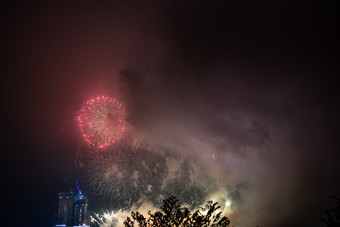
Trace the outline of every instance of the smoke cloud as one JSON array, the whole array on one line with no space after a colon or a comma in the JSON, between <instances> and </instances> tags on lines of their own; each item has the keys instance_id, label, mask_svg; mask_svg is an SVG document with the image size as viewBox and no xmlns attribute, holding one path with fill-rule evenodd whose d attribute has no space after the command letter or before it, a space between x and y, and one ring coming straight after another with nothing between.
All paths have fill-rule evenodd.
<instances>
[{"instance_id":1,"label":"smoke cloud","mask_svg":"<svg viewBox=\"0 0 340 227\"><path fill-rule=\"evenodd\" d=\"M220 70L219 75L207 74L203 79L188 75L188 71L184 70L171 75L166 72L159 72L157 84L143 85L148 78L144 75L137 80L133 79L130 83L140 82L137 89L132 88L132 96L126 101L133 103L138 116L132 116L130 123L138 129L148 141L179 151L185 156L199 158L201 164L219 187L207 197L215 200L231 199L233 212L231 218L235 225L246 226L261 225L278 226L297 223L301 214L308 216L313 215L317 216L321 209L320 205L328 195L337 191L330 190L332 182L326 181L325 176L333 173L323 168L317 168L319 161L332 152L333 147L328 146L334 142L335 137L329 129L328 114L323 111L306 85L304 80L272 77L259 78L250 76L236 76L234 72ZM122 80L129 84L127 75L122 73ZM302 217L300 223L306 223ZM334 166L333 161L327 160Z\"/></svg>"},{"instance_id":2,"label":"smoke cloud","mask_svg":"<svg viewBox=\"0 0 340 227\"><path fill-rule=\"evenodd\" d=\"M223 204L230 200L230 208L227 213L233 226L321 226L319 218L331 203L331 194L339 195L340 185L337 179L339 171L338 132L339 123L336 99L338 91L338 83L331 77L338 74L333 54L335 44L331 18L318 16L319 7L308 5L273 4L257 2L181 3L164 1L156 3L108 3L104 5L86 3L62 5L44 5L33 7L10 8L8 14L17 16L6 28L9 34L8 48L9 88L16 88L8 90L10 115L5 125L9 132L26 141L29 137L32 145L39 144L41 150L59 143L54 139L60 123L70 118L65 113L67 108L74 109L88 97L100 94L116 97L127 109L127 119L131 134L141 139L141 148L146 155L139 158L160 160L165 166L154 174L165 178L161 186L145 185L146 190L156 189L166 196L164 185L168 184L169 193L180 189L175 179L191 180L203 189L203 198L216 200ZM75 156L76 132L65 132L67 139L56 154L34 153L31 159L47 168L46 163L54 163L53 157L67 157L71 160ZM138 162L141 171L145 171L157 162L151 160L145 168ZM134 169L129 169L129 178L137 174ZM99 165L103 164L101 159L90 160ZM12 122L23 129L20 134ZM112 173L118 173L115 167L110 166ZM29 111L22 117L23 109ZM157 197L147 200L157 201ZM94 191L100 188L94 185Z\"/></svg>"}]
</instances>

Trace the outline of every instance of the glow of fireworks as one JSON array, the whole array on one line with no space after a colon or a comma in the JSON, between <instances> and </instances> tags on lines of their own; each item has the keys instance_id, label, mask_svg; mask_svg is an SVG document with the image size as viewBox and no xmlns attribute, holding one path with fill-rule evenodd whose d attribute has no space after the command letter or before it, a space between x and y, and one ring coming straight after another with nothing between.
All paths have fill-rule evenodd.
<instances>
[{"instance_id":1,"label":"glow of fireworks","mask_svg":"<svg viewBox=\"0 0 340 227\"><path fill-rule=\"evenodd\" d=\"M95 214L90 216L91 222L92 223L96 226L103 227L117 227L124 226L124 222L129 215L130 214L123 211L122 212L121 210L116 212L112 211L107 211L100 214L98 213L93 213Z\"/></svg>"},{"instance_id":2,"label":"glow of fireworks","mask_svg":"<svg viewBox=\"0 0 340 227\"><path fill-rule=\"evenodd\" d=\"M225 207L223 211L223 214L231 205L230 201L226 201L225 203Z\"/></svg>"},{"instance_id":3,"label":"glow of fireworks","mask_svg":"<svg viewBox=\"0 0 340 227\"><path fill-rule=\"evenodd\" d=\"M83 104L76 117L81 135L86 144L99 149L103 149L113 144L117 141L121 139L126 129L126 113L124 108L122 104L117 101L116 99L105 96L98 96L88 100Z\"/></svg>"}]
</instances>

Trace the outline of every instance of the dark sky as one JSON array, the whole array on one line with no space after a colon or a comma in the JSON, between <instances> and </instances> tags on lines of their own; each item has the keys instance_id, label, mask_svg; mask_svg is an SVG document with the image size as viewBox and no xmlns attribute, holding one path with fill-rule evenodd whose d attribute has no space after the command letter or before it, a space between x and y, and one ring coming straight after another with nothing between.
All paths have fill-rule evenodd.
<instances>
[{"instance_id":1,"label":"dark sky","mask_svg":"<svg viewBox=\"0 0 340 227\"><path fill-rule=\"evenodd\" d=\"M339 174L340 170L338 94L339 90L336 42L340 39L336 32L336 7L330 3L319 4L299 1L189 1L185 3L173 1L156 1L152 3L112 3L98 4L93 2L73 3L38 3L13 4L3 7L2 49L3 57L2 77L3 119L2 129L3 147L3 195L10 211L5 219L6 226L17 226L24 223L28 226L51 226L57 207L57 192L64 190L64 175L72 180L81 175L72 166L79 143L72 116L86 98L98 94L106 94L120 98L128 110L130 125L150 138L160 135L167 145L197 147L197 141L214 146L219 157L219 170L229 179L249 182L249 187L244 194L244 206L240 207L242 218L250 220L242 226L320 226L319 218L333 202L331 195L340 195ZM197 153L205 158L205 153L197 148ZM124 77L126 71L132 72Z\"/></svg>"}]
</instances>

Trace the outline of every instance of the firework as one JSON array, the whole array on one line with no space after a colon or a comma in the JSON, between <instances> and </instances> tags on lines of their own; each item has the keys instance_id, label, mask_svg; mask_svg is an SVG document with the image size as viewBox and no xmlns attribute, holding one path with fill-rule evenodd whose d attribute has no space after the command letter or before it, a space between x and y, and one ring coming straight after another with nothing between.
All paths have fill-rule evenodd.
<instances>
[{"instance_id":1,"label":"firework","mask_svg":"<svg viewBox=\"0 0 340 227\"><path fill-rule=\"evenodd\" d=\"M78 122L81 135L86 144L96 148L101 149L105 148L113 144L121 139L126 129L126 120L125 122L126 115L125 110L121 103L114 99L106 96L96 96L98 97L92 98L85 102L78 113L76 118Z\"/></svg>"},{"instance_id":2,"label":"firework","mask_svg":"<svg viewBox=\"0 0 340 227\"><path fill-rule=\"evenodd\" d=\"M120 211L116 212L112 211L105 211L107 212L98 213L94 213L94 214L90 216L91 220L91 224L92 222L94 226L103 227L113 227L124 226L124 224L123 223L128 216L129 215L124 213L126 212Z\"/></svg>"},{"instance_id":3,"label":"firework","mask_svg":"<svg viewBox=\"0 0 340 227\"><path fill-rule=\"evenodd\" d=\"M141 144L137 149L132 140L127 142L125 138L108 149L99 153L95 152L89 156L85 164L88 174L89 185L92 192L102 198L102 208L116 210L124 208L128 209L135 205L137 209L141 202L147 201L156 206L160 205L163 199L169 196L174 195L185 203L189 204L193 207L200 205L206 197L207 190L199 182L198 173L196 177L192 167L192 162L184 158L180 160L176 158L177 154L163 150L151 151ZM173 165L176 161L178 165Z\"/></svg>"},{"instance_id":4,"label":"firework","mask_svg":"<svg viewBox=\"0 0 340 227\"><path fill-rule=\"evenodd\" d=\"M113 209L128 208L135 204L141 197L145 196L151 201L158 202L158 196L160 193L163 179L166 177L167 171L165 157L159 154L148 151L144 149L140 149L135 150L133 144L123 139L117 143L112 147L104 152L89 155L86 164L86 169L88 170L89 184L91 191L100 196L108 203L102 207Z\"/></svg>"}]
</instances>

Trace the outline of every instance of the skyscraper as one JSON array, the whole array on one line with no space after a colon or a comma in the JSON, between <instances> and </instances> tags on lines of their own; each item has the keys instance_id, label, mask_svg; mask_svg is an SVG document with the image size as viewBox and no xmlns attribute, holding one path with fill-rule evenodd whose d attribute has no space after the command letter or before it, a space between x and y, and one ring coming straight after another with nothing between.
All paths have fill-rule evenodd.
<instances>
[{"instance_id":1,"label":"skyscraper","mask_svg":"<svg viewBox=\"0 0 340 227\"><path fill-rule=\"evenodd\" d=\"M72 191L70 192L60 192L59 195L58 200L59 198L59 205L56 223L56 226L68 226L66 227L72 226L72 216L73 204L74 196Z\"/></svg>"},{"instance_id":2,"label":"skyscraper","mask_svg":"<svg viewBox=\"0 0 340 227\"><path fill-rule=\"evenodd\" d=\"M69 192L60 192L58 197L59 201L59 205L58 212L55 222L57 227L83 227L90 226L90 219L88 211L88 200L81 192L79 188L78 181L76 180L78 190L78 194L76 196L71 188ZM68 184L65 178L66 183L68 187Z\"/></svg>"},{"instance_id":3,"label":"skyscraper","mask_svg":"<svg viewBox=\"0 0 340 227\"><path fill-rule=\"evenodd\" d=\"M89 216L87 209L88 205L88 200L79 190L79 194L75 196L74 201L74 226L89 226L90 223Z\"/></svg>"}]
</instances>

